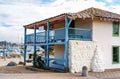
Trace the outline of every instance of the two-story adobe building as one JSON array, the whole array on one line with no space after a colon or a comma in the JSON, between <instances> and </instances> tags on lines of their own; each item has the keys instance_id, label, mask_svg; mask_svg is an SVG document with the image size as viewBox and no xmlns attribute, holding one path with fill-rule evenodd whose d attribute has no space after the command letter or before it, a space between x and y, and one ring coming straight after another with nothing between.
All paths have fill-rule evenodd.
<instances>
[{"instance_id":1,"label":"two-story adobe building","mask_svg":"<svg viewBox=\"0 0 120 79\"><path fill-rule=\"evenodd\" d=\"M67 13L61 14L57 16L52 17L36 22L29 24L24 26L25 31L24 36L24 62L26 65L26 49L28 45L34 46L34 52L36 52L36 46L44 46L45 48L45 59L44 57L46 67L51 68L55 68L73 72L80 72L83 66L87 66L89 71L93 71L98 72L104 71L104 69L107 69L120 68L120 35L120 27L119 23L120 19L120 15L118 14L103 10L96 8L91 8L75 13ZM50 45L54 46L54 58L49 57L49 46L52 46ZM29 34L27 34L27 29L33 29L35 33ZM36 31L41 27L45 29L44 30L37 33ZM57 63L52 63L55 62Z\"/></svg>"}]
</instances>

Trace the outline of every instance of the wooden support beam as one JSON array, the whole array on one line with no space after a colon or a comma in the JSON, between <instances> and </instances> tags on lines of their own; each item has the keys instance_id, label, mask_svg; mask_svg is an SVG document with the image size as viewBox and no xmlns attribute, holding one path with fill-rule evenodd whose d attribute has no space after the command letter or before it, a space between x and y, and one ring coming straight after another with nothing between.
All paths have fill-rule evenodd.
<instances>
[{"instance_id":1,"label":"wooden support beam","mask_svg":"<svg viewBox=\"0 0 120 79\"><path fill-rule=\"evenodd\" d=\"M34 53L33 62L33 66L35 66L36 53L36 25L34 23Z\"/></svg>"},{"instance_id":2,"label":"wooden support beam","mask_svg":"<svg viewBox=\"0 0 120 79\"><path fill-rule=\"evenodd\" d=\"M68 20L68 24L67 27L68 25L68 29L72 21L72 19L71 17L69 21Z\"/></svg>"},{"instance_id":3,"label":"wooden support beam","mask_svg":"<svg viewBox=\"0 0 120 79\"><path fill-rule=\"evenodd\" d=\"M64 60L65 60L64 64L64 68L65 72L68 72L69 71L68 62L68 32L69 26L72 21L72 17L69 22L66 14L65 19L65 49Z\"/></svg>"},{"instance_id":4,"label":"wooden support beam","mask_svg":"<svg viewBox=\"0 0 120 79\"><path fill-rule=\"evenodd\" d=\"M26 42L27 36L26 38L27 33L26 35L27 31L27 30L28 29L24 28L24 65L26 65L26 51L27 47Z\"/></svg>"},{"instance_id":5,"label":"wooden support beam","mask_svg":"<svg viewBox=\"0 0 120 79\"><path fill-rule=\"evenodd\" d=\"M49 43L48 45L49 41L49 30L50 26L49 22L47 22L47 26L46 37L46 42L47 46L46 47L46 57L45 55L46 59L46 67L49 67Z\"/></svg>"}]
</instances>

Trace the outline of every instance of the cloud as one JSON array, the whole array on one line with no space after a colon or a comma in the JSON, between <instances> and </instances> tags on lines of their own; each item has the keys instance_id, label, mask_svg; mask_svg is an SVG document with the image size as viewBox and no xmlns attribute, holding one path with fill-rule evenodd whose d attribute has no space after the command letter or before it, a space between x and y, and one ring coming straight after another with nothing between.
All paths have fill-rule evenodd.
<instances>
[{"instance_id":1,"label":"cloud","mask_svg":"<svg viewBox=\"0 0 120 79\"><path fill-rule=\"evenodd\" d=\"M120 5L111 5L113 6L109 6L112 12L114 12L120 14L120 10L118 9L120 9Z\"/></svg>"},{"instance_id":2,"label":"cloud","mask_svg":"<svg viewBox=\"0 0 120 79\"><path fill-rule=\"evenodd\" d=\"M1 4L10 4L23 3L36 4L44 4L49 3L55 1L53 0L1 0L0 3Z\"/></svg>"},{"instance_id":3,"label":"cloud","mask_svg":"<svg viewBox=\"0 0 120 79\"><path fill-rule=\"evenodd\" d=\"M47 18L63 13L72 12L77 12L85 9L91 7L95 7L100 8L106 10L117 12L118 12L120 6L119 5L114 7L115 6L106 6L106 3L104 2L99 2L95 0L0 0L0 27L3 27L1 28L0 29L0 40L3 40L4 37L4 40L9 40L13 42L17 41L18 43L17 38L18 40L17 35L23 36L23 30L24 32L23 25L24 25ZM108 2L113 1L111 0ZM13 36L12 37L12 38L9 37ZM2 35L2 39L1 37Z\"/></svg>"},{"instance_id":4,"label":"cloud","mask_svg":"<svg viewBox=\"0 0 120 79\"><path fill-rule=\"evenodd\" d=\"M112 0L104 0L110 3L112 3L114 1Z\"/></svg>"},{"instance_id":5,"label":"cloud","mask_svg":"<svg viewBox=\"0 0 120 79\"><path fill-rule=\"evenodd\" d=\"M12 42L17 42L15 43L20 42L20 38L24 37L23 36L23 32L22 28L14 27L6 27L8 28L4 27L0 27L0 39L4 41L5 40ZM22 32L22 33L21 34L21 32Z\"/></svg>"},{"instance_id":6,"label":"cloud","mask_svg":"<svg viewBox=\"0 0 120 79\"><path fill-rule=\"evenodd\" d=\"M13 26L4 22L0 22L0 26L9 27Z\"/></svg>"}]
</instances>

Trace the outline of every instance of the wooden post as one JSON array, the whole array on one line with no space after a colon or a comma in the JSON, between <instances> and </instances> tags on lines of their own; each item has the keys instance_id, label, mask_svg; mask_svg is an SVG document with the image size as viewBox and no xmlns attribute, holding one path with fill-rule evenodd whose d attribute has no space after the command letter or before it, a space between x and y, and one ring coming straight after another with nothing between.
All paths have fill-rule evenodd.
<instances>
[{"instance_id":1,"label":"wooden post","mask_svg":"<svg viewBox=\"0 0 120 79\"><path fill-rule=\"evenodd\" d=\"M27 35L26 37L27 30L28 29L24 28L24 65L26 65L26 51L27 47L26 43Z\"/></svg>"},{"instance_id":2,"label":"wooden post","mask_svg":"<svg viewBox=\"0 0 120 79\"><path fill-rule=\"evenodd\" d=\"M64 60L65 58L64 67L64 71L67 72L69 71L68 62L69 62L68 59L68 41L69 39L68 34L69 26L72 21L72 17L69 22L66 14L65 16L65 49Z\"/></svg>"},{"instance_id":3,"label":"wooden post","mask_svg":"<svg viewBox=\"0 0 120 79\"><path fill-rule=\"evenodd\" d=\"M47 43L46 51L46 67L49 67L49 43L48 45L49 41L49 31L50 25L48 21L47 23L47 29L46 34L47 32L46 37L46 45Z\"/></svg>"},{"instance_id":4,"label":"wooden post","mask_svg":"<svg viewBox=\"0 0 120 79\"><path fill-rule=\"evenodd\" d=\"M33 62L33 66L35 66L36 56L36 25L34 23L34 51Z\"/></svg>"}]
</instances>

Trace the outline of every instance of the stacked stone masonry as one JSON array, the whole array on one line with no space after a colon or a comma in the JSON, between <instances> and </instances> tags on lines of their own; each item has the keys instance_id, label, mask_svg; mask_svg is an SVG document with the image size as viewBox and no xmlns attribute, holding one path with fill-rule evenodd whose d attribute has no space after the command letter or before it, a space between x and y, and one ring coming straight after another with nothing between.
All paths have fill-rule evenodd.
<instances>
[{"instance_id":1,"label":"stacked stone masonry","mask_svg":"<svg viewBox=\"0 0 120 79\"><path fill-rule=\"evenodd\" d=\"M74 73L77 72L81 72L82 70L82 68L83 66L87 66L88 70L88 71L99 72L103 72L104 70L104 65L102 59L102 55L100 53L100 48L98 51L99 46L95 43L97 42L89 41L82 41L70 40L69 43L69 66L70 72Z\"/></svg>"}]
</instances>

